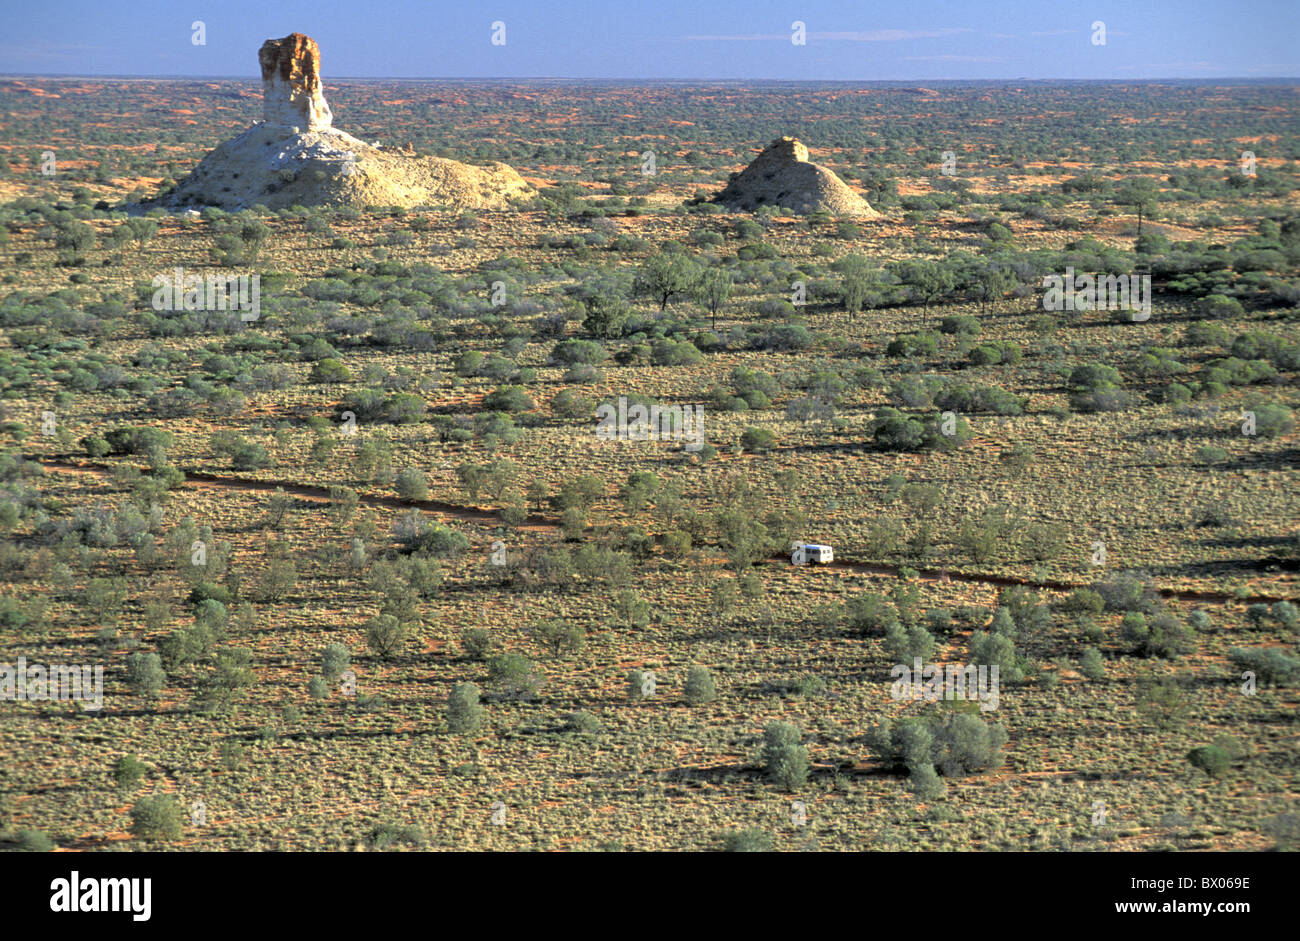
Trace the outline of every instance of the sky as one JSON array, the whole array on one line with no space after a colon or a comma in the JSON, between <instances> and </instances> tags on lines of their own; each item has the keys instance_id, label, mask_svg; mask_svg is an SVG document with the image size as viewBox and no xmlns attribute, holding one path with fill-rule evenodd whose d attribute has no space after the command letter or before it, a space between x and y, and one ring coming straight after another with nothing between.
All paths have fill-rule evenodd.
<instances>
[{"instance_id":1,"label":"sky","mask_svg":"<svg viewBox=\"0 0 1300 941\"><path fill-rule=\"evenodd\" d=\"M188 0L182 3L159 0L0 0L0 74L259 77L255 52L265 39L303 31L321 45L323 78L525 78L894 81L1026 79L1171 79L1300 77L1300 1L1288 0L899 0L505 0ZM201 22L204 44L194 43Z\"/></svg>"}]
</instances>

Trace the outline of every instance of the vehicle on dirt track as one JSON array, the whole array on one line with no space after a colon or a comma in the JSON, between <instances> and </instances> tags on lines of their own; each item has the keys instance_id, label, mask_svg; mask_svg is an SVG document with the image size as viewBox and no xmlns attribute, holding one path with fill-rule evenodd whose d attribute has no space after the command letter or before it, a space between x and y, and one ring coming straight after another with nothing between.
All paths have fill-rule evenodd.
<instances>
[{"instance_id":1,"label":"vehicle on dirt track","mask_svg":"<svg viewBox=\"0 0 1300 941\"><path fill-rule=\"evenodd\" d=\"M827 545L794 543L791 559L792 563L797 565L806 563L827 564L833 561L833 548Z\"/></svg>"}]
</instances>

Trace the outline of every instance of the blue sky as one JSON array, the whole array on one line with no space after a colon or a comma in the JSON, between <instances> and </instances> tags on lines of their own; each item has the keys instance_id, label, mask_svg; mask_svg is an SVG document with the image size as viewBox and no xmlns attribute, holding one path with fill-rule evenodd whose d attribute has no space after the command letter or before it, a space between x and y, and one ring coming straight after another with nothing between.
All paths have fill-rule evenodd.
<instances>
[{"instance_id":1,"label":"blue sky","mask_svg":"<svg viewBox=\"0 0 1300 941\"><path fill-rule=\"evenodd\" d=\"M1124 79L1300 76L1300 5L1294 0L1140 0L1088 2L1048 0L897 0L888 4L866 0L526 0L350 0L346 3L323 0L195 0L191 2L80 0L59 3L0 0L0 73L257 77L256 50L264 39L303 31L321 43L325 80L349 77L719 79L754 80ZM193 45L191 23L205 23L206 45ZM493 21L505 23L505 45L491 43ZM805 23L806 44L791 43L794 22ZM1095 21L1105 24L1105 45L1093 44Z\"/></svg>"}]
</instances>

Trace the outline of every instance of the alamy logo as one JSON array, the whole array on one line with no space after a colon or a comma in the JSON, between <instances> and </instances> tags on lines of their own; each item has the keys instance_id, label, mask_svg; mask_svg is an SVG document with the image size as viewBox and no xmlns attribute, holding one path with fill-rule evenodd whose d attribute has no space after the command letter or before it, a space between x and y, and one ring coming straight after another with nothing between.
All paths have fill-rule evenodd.
<instances>
[{"instance_id":1,"label":"alamy logo","mask_svg":"<svg viewBox=\"0 0 1300 941\"><path fill-rule=\"evenodd\" d=\"M243 321L250 322L260 319L260 275L219 275L209 274L205 277L195 274L186 274L183 268L174 268L171 275L161 274L152 278L152 286L155 290L152 300L152 308L157 311L215 311L238 310Z\"/></svg>"},{"instance_id":2,"label":"alamy logo","mask_svg":"<svg viewBox=\"0 0 1300 941\"><path fill-rule=\"evenodd\" d=\"M152 878L95 878L80 879L79 871L73 870L68 879L60 878L52 880L50 887L52 891L49 908L55 912L131 912L134 921L141 922L150 920Z\"/></svg>"},{"instance_id":3,"label":"alamy logo","mask_svg":"<svg viewBox=\"0 0 1300 941\"><path fill-rule=\"evenodd\" d=\"M598 424L595 434L603 440L623 440L645 441L682 440L686 442L683 446L687 451L699 451L704 445L703 430L704 409L702 405L669 406L633 404L629 407L626 396L619 396L617 408L608 402L597 408Z\"/></svg>"},{"instance_id":4,"label":"alamy logo","mask_svg":"<svg viewBox=\"0 0 1300 941\"><path fill-rule=\"evenodd\" d=\"M1067 267L1064 276L1053 274L1044 276L1042 285L1046 290L1043 300L1043 308L1047 311L1129 310L1133 312L1132 320L1139 323L1150 319L1151 311L1151 278L1149 274L1115 275L1074 274L1073 267Z\"/></svg>"},{"instance_id":5,"label":"alamy logo","mask_svg":"<svg viewBox=\"0 0 1300 941\"><path fill-rule=\"evenodd\" d=\"M17 665L6 663L0 664L0 700L11 701L79 701L85 703L84 709L92 712L103 707L103 665L57 665L28 664L25 657L19 657Z\"/></svg>"},{"instance_id":6,"label":"alamy logo","mask_svg":"<svg viewBox=\"0 0 1300 941\"><path fill-rule=\"evenodd\" d=\"M943 666L934 664L923 667L921 658L917 657L910 668L905 664L898 664L891 668L891 675L896 679L891 689L891 696L896 702L909 699L933 702L940 700L978 700L981 713L997 709L999 702L999 666L948 664L946 674Z\"/></svg>"}]
</instances>

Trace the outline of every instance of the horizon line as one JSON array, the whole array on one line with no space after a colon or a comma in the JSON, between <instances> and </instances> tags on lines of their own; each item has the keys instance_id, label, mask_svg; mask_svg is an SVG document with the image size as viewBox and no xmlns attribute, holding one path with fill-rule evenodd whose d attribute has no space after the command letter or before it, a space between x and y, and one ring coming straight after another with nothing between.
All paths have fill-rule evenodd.
<instances>
[{"instance_id":1,"label":"horizon line","mask_svg":"<svg viewBox=\"0 0 1300 941\"><path fill-rule=\"evenodd\" d=\"M610 82L635 83L690 82L726 83L747 82L809 84L937 84L1015 82L1081 83L1086 82L1189 82L1226 81L1265 82L1278 81L1300 83L1300 75L1247 76L1219 75L1188 77L1171 76L1087 78L1053 77L916 78L910 79L775 78L552 76L341 76L321 80L323 84L351 81L418 81L497 82L509 81ZM226 75L143 74L111 73L101 74L0 72L0 81L22 78L36 78L60 80L77 79L186 80L210 80L255 83L262 81L257 77Z\"/></svg>"}]
</instances>

